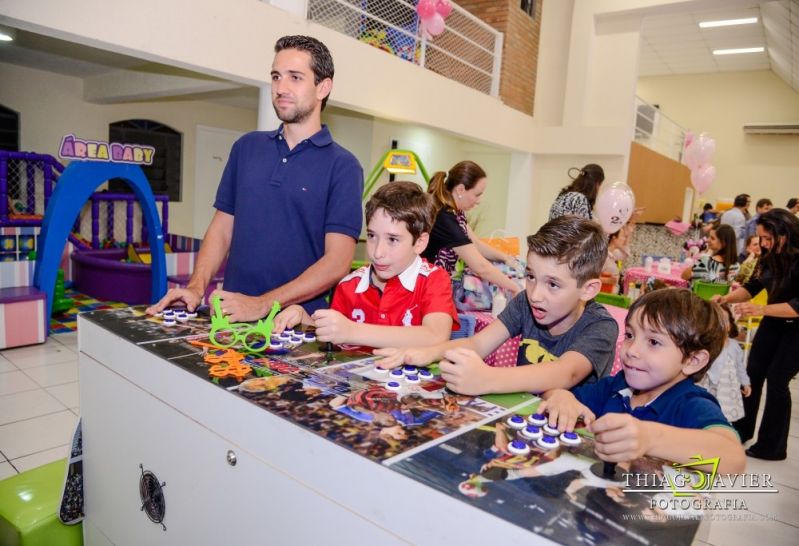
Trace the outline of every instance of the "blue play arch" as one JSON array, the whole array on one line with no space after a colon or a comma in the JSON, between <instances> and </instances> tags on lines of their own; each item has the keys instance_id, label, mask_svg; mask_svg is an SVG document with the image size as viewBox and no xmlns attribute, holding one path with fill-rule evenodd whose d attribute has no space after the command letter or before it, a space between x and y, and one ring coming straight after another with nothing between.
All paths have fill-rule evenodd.
<instances>
[{"instance_id":1,"label":"blue play arch","mask_svg":"<svg viewBox=\"0 0 799 546\"><path fill-rule=\"evenodd\" d=\"M43 219L37 252L34 279L34 286L47 294L47 316L51 316L56 278L63 249L76 218L84 205L99 185L112 178L124 179L131 186L141 207L143 219L147 228L152 259L152 273L151 296L153 302L157 301L166 293L166 264L162 230L153 194L146 176L138 165L74 161L62 173L50 199Z\"/></svg>"}]
</instances>

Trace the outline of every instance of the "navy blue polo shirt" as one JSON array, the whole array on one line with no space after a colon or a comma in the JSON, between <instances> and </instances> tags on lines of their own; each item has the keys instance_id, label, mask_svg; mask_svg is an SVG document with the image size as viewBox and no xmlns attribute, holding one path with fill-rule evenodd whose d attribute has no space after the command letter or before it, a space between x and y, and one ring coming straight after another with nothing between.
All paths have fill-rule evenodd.
<instances>
[{"instance_id":1,"label":"navy blue polo shirt","mask_svg":"<svg viewBox=\"0 0 799 546\"><path fill-rule=\"evenodd\" d=\"M680 428L703 429L715 426L730 426L717 401L707 390L696 385L692 379L688 378L674 385L648 404L634 408L629 405L633 393L626 382L623 371L614 376L604 378L593 384L586 384L571 391L579 401L590 409L598 418L607 413L627 413L640 420L651 421Z\"/></svg>"},{"instance_id":2,"label":"navy blue polo shirt","mask_svg":"<svg viewBox=\"0 0 799 546\"><path fill-rule=\"evenodd\" d=\"M232 237L224 281L224 289L249 295L259 295L293 280L323 256L325 233L339 233L357 239L362 228L362 211L363 171L356 158L348 151L334 142L326 126L290 151L283 136L281 126L278 130L266 132L251 132L240 138L233 146L218 189L214 207L235 217ZM309 313L326 306L323 295L302 304Z\"/></svg>"}]
</instances>

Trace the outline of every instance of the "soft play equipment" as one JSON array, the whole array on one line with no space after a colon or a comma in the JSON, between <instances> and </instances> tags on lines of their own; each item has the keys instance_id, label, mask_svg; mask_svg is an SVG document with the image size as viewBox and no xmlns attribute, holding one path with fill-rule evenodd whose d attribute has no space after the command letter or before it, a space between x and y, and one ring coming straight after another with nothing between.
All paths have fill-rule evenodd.
<instances>
[{"instance_id":1,"label":"soft play equipment","mask_svg":"<svg viewBox=\"0 0 799 546\"><path fill-rule=\"evenodd\" d=\"M61 486L63 482L66 462L64 458L0 481L0 544L11 546L79 546L83 544L81 524L73 525L64 525L58 518L58 513L61 502Z\"/></svg>"},{"instance_id":2,"label":"soft play equipment","mask_svg":"<svg viewBox=\"0 0 799 546\"><path fill-rule=\"evenodd\" d=\"M166 266L163 234L154 196L141 167L132 164L88 162L75 161L70 164L61 175L47 206L42 225L34 277L34 286L46 293L48 306L47 315L51 315L56 277L62 252L75 220L85 202L89 200L97 187L109 179L118 178L128 182L141 206L143 219L146 226L152 258L150 301L155 303L166 291Z\"/></svg>"}]
</instances>

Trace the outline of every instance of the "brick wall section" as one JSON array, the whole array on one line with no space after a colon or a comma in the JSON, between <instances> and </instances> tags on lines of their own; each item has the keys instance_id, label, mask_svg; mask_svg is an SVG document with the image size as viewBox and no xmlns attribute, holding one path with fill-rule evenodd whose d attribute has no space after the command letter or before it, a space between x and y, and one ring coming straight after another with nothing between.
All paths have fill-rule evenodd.
<instances>
[{"instance_id":1,"label":"brick wall section","mask_svg":"<svg viewBox=\"0 0 799 546\"><path fill-rule=\"evenodd\" d=\"M502 69L500 84L500 96L504 103L511 107L529 115L533 115L541 16L543 0L535 0L535 17L531 18L520 8L521 0L455 0L458 5L504 34Z\"/></svg>"}]
</instances>

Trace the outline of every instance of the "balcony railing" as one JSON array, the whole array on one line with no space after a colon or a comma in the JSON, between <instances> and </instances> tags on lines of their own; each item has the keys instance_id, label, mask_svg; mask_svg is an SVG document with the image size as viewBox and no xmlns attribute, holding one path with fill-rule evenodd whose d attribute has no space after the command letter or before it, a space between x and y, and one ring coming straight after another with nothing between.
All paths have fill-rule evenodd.
<instances>
[{"instance_id":1,"label":"balcony railing","mask_svg":"<svg viewBox=\"0 0 799 546\"><path fill-rule=\"evenodd\" d=\"M635 141L655 151L676 161L681 162L684 138L686 130L681 126L661 112L657 106L648 103L639 97L636 97L635 124Z\"/></svg>"},{"instance_id":2,"label":"balcony railing","mask_svg":"<svg viewBox=\"0 0 799 546\"><path fill-rule=\"evenodd\" d=\"M502 54L503 35L459 6L453 4L453 11L447 18L444 32L430 40L424 38L419 28L419 21L415 10L416 0L307 0L307 18L311 20L373 46L402 59L416 64L489 95L498 97Z\"/></svg>"}]
</instances>

